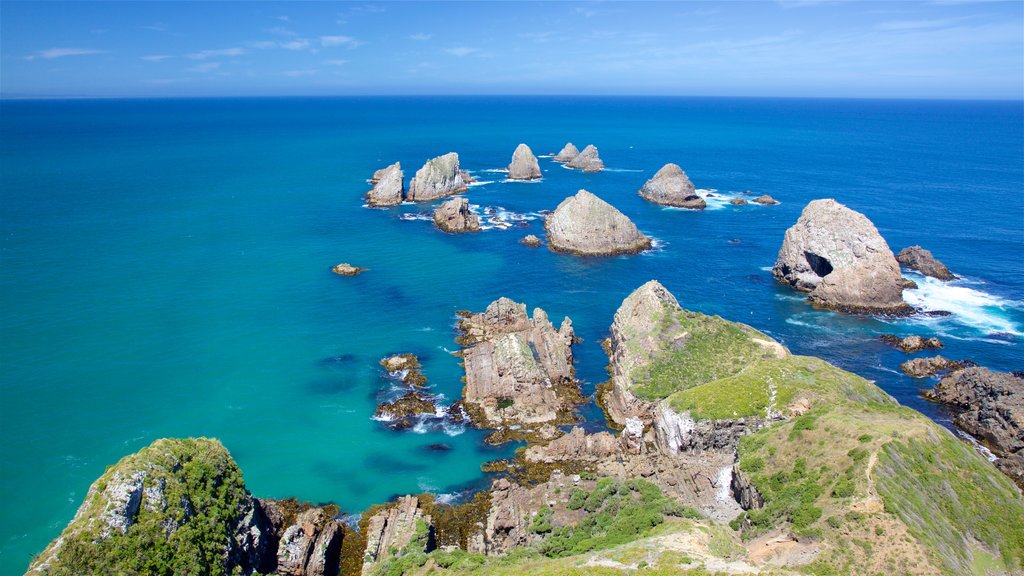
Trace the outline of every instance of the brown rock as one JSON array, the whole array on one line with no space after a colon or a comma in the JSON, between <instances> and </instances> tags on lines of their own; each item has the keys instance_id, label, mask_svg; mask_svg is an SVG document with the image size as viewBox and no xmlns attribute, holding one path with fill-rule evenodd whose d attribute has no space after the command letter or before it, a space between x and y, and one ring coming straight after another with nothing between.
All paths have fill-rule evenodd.
<instances>
[{"instance_id":1,"label":"brown rock","mask_svg":"<svg viewBox=\"0 0 1024 576\"><path fill-rule=\"evenodd\" d=\"M730 200L730 204L735 205L744 205L748 204L748 201L742 198L737 197Z\"/></svg>"},{"instance_id":2,"label":"brown rock","mask_svg":"<svg viewBox=\"0 0 1024 576\"><path fill-rule=\"evenodd\" d=\"M752 202L764 205L775 205L780 203L769 195L762 195L753 199Z\"/></svg>"},{"instance_id":3,"label":"brown rock","mask_svg":"<svg viewBox=\"0 0 1024 576\"><path fill-rule=\"evenodd\" d=\"M933 357L916 358L905 362L900 365L900 369L907 374L916 378L924 378L941 372L956 371L972 364L968 362L951 360L941 356L937 355Z\"/></svg>"},{"instance_id":4,"label":"brown rock","mask_svg":"<svg viewBox=\"0 0 1024 576\"><path fill-rule=\"evenodd\" d=\"M571 142L566 144L558 154L553 157L554 161L563 163L571 161L581 153L579 151Z\"/></svg>"},{"instance_id":5,"label":"brown rock","mask_svg":"<svg viewBox=\"0 0 1024 576\"><path fill-rule=\"evenodd\" d=\"M428 526L432 524L431 517L422 510L418 499L414 496L401 496L393 505L378 511L366 522L366 546L364 556L363 574L369 574L372 566L389 558L392 550L400 552L414 546L425 552L426 538L421 543L417 538L417 524L422 522Z\"/></svg>"},{"instance_id":6,"label":"brown rock","mask_svg":"<svg viewBox=\"0 0 1024 576\"><path fill-rule=\"evenodd\" d=\"M527 180L540 179L542 175L537 158L527 144L521 143L516 149L513 155L511 163L508 168L508 179L513 180Z\"/></svg>"},{"instance_id":7,"label":"brown rock","mask_svg":"<svg viewBox=\"0 0 1024 576\"><path fill-rule=\"evenodd\" d=\"M706 207L706 201L695 193L695 187L682 169L677 164L669 163L664 166L656 173L654 177L647 181L638 193L641 197L656 204L701 210Z\"/></svg>"},{"instance_id":8,"label":"brown rock","mask_svg":"<svg viewBox=\"0 0 1024 576\"><path fill-rule=\"evenodd\" d=\"M357 276L368 269L354 266L347 263L342 263L333 267L332 271L336 274L344 276Z\"/></svg>"},{"instance_id":9,"label":"brown rock","mask_svg":"<svg viewBox=\"0 0 1024 576\"><path fill-rule=\"evenodd\" d=\"M479 218L471 212L468 200L463 197L457 197L443 203L434 210L433 220L436 227L444 232L455 233L475 232L480 230Z\"/></svg>"},{"instance_id":10,"label":"brown rock","mask_svg":"<svg viewBox=\"0 0 1024 576\"><path fill-rule=\"evenodd\" d=\"M526 236L519 241L526 246L533 248L541 246L542 244L541 240L536 236L531 234Z\"/></svg>"},{"instance_id":11,"label":"brown rock","mask_svg":"<svg viewBox=\"0 0 1024 576\"><path fill-rule=\"evenodd\" d=\"M387 357L379 362L391 376L397 378L404 384L409 386L422 387L426 385L427 379L422 371L422 365L415 355L408 353L404 353Z\"/></svg>"},{"instance_id":12,"label":"brown rock","mask_svg":"<svg viewBox=\"0 0 1024 576\"><path fill-rule=\"evenodd\" d=\"M340 556L343 532L337 522L333 519L321 508L310 508L299 515L294 524L285 529L278 546L276 575L285 576L333 576L338 573L340 565Z\"/></svg>"},{"instance_id":13,"label":"brown rock","mask_svg":"<svg viewBox=\"0 0 1024 576\"><path fill-rule=\"evenodd\" d=\"M917 335L913 335L901 338L894 335L884 335L879 338L884 342L906 353L912 353L927 349L939 349L943 348L943 344L941 340L935 337L927 338L927 339Z\"/></svg>"},{"instance_id":14,"label":"brown rock","mask_svg":"<svg viewBox=\"0 0 1024 576\"><path fill-rule=\"evenodd\" d=\"M942 280L954 280L958 278L950 272L948 268L934 257L931 252L919 246L911 246L900 251L896 258L899 263L907 267L918 271L927 276L930 276Z\"/></svg>"}]
</instances>

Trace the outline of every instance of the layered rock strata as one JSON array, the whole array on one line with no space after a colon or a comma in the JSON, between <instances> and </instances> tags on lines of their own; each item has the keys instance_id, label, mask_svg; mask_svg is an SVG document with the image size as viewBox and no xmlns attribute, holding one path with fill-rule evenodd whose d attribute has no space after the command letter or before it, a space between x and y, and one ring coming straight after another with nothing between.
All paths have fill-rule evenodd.
<instances>
[{"instance_id":1,"label":"layered rock strata","mask_svg":"<svg viewBox=\"0 0 1024 576\"><path fill-rule=\"evenodd\" d=\"M404 175L400 163L396 163L375 172L371 181L373 187L365 196L368 206L383 207L399 205L403 202L404 186Z\"/></svg>"},{"instance_id":2,"label":"layered rock strata","mask_svg":"<svg viewBox=\"0 0 1024 576\"><path fill-rule=\"evenodd\" d=\"M467 191L467 184L459 164L459 158L457 153L451 152L429 160L416 173L410 183L406 199L414 202L429 201Z\"/></svg>"}]
</instances>

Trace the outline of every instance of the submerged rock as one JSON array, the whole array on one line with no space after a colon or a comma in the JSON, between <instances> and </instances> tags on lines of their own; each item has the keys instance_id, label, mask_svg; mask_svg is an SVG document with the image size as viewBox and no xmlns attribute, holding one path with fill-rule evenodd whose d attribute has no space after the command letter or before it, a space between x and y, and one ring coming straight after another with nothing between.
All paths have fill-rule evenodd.
<instances>
[{"instance_id":1,"label":"submerged rock","mask_svg":"<svg viewBox=\"0 0 1024 576\"><path fill-rule=\"evenodd\" d=\"M564 146L560 152L553 157L554 161L563 163L568 162L577 157L580 153L573 143L569 142Z\"/></svg>"},{"instance_id":2,"label":"submerged rock","mask_svg":"<svg viewBox=\"0 0 1024 576\"><path fill-rule=\"evenodd\" d=\"M1010 373L996 373L982 367L968 367L943 378L934 389L925 393L926 398L953 406L959 412L953 421L954 425L975 437L1002 459L996 465L1013 478L1018 485L1024 486L1024 377Z\"/></svg>"},{"instance_id":3,"label":"submerged rock","mask_svg":"<svg viewBox=\"0 0 1024 576\"><path fill-rule=\"evenodd\" d=\"M599 156L598 149L592 145L588 145L576 156L567 162L566 166L570 168L583 170L585 172L598 172L604 169L604 164Z\"/></svg>"},{"instance_id":4,"label":"submerged rock","mask_svg":"<svg viewBox=\"0 0 1024 576\"><path fill-rule=\"evenodd\" d=\"M468 200L462 196L445 202L436 208L433 214L433 220L436 227L444 232L455 233L475 232L481 230L479 218L471 212Z\"/></svg>"},{"instance_id":5,"label":"submerged rock","mask_svg":"<svg viewBox=\"0 0 1024 576\"><path fill-rule=\"evenodd\" d=\"M531 234L524 237L519 242L529 247L534 248L541 246L542 244L541 240L536 236Z\"/></svg>"},{"instance_id":6,"label":"submerged rock","mask_svg":"<svg viewBox=\"0 0 1024 576\"><path fill-rule=\"evenodd\" d=\"M766 205L775 205L780 203L769 195L762 195L753 199L752 202L759 204Z\"/></svg>"},{"instance_id":7,"label":"submerged rock","mask_svg":"<svg viewBox=\"0 0 1024 576\"><path fill-rule=\"evenodd\" d=\"M536 308L531 319L527 314L526 307L507 298L500 298L489 305L484 313L465 316L457 323L461 333L459 343L466 347L462 353L466 377L463 404L479 427L493 427L500 424L540 425L544 423L569 421L569 409L581 400L578 384L575 379L571 346L575 339L571 321L566 317L557 331L543 310Z\"/></svg>"},{"instance_id":8,"label":"submerged rock","mask_svg":"<svg viewBox=\"0 0 1024 576\"><path fill-rule=\"evenodd\" d=\"M935 337L925 338L915 335L913 335L901 338L894 335L884 335L879 338L884 342L906 353L912 353L927 349L939 349L943 348L943 344L941 340Z\"/></svg>"},{"instance_id":9,"label":"submerged rock","mask_svg":"<svg viewBox=\"0 0 1024 576\"><path fill-rule=\"evenodd\" d=\"M541 178L542 175L537 158L529 147L524 143L520 143L514 152L511 163L508 167L508 179L515 180L531 180Z\"/></svg>"},{"instance_id":10,"label":"submerged rock","mask_svg":"<svg viewBox=\"0 0 1024 576\"><path fill-rule=\"evenodd\" d=\"M365 196L368 206L379 207L393 206L401 204L404 191L404 175L399 162L377 171L371 180L373 187Z\"/></svg>"},{"instance_id":11,"label":"submerged rock","mask_svg":"<svg viewBox=\"0 0 1024 576\"><path fill-rule=\"evenodd\" d=\"M429 160L416 173L410 184L406 199L413 202L427 201L467 191L467 185L459 165L459 158L457 153L451 152Z\"/></svg>"},{"instance_id":12,"label":"submerged rock","mask_svg":"<svg viewBox=\"0 0 1024 576\"><path fill-rule=\"evenodd\" d=\"M796 224L787 230L772 273L776 279L800 291L809 293L808 299L816 305L845 312L868 313L908 314L911 310L902 297L902 287L899 265L885 241L871 222L864 216L831 199L811 201L804 209Z\"/></svg>"},{"instance_id":13,"label":"submerged rock","mask_svg":"<svg viewBox=\"0 0 1024 576\"><path fill-rule=\"evenodd\" d=\"M425 387L427 379L422 370L422 366L417 356L410 353L404 353L387 357L379 362L391 376L396 378L404 384L413 387Z\"/></svg>"},{"instance_id":14,"label":"submerged rock","mask_svg":"<svg viewBox=\"0 0 1024 576\"><path fill-rule=\"evenodd\" d=\"M576 195L566 198L545 221L549 246L552 250L580 255L604 256L636 253L650 248L652 244L650 238L641 233L630 219L612 206L586 190L580 190Z\"/></svg>"},{"instance_id":15,"label":"submerged rock","mask_svg":"<svg viewBox=\"0 0 1024 576\"><path fill-rule=\"evenodd\" d=\"M336 274L344 276L356 276L367 270L364 268L353 266L347 263L342 263L333 267L332 271Z\"/></svg>"},{"instance_id":16,"label":"submerged rock","mask_svg":"<svg viewBox=\"0 0 1024 576\"><path fill-rule=\"evenodd\" d=\"M954 280L958 278L950 272L948 268L934 257L931 252L919 246L911 246L900 251L896 258L899 263L907 267L918 271L927 276L930 276L942 280Z\"/></svg>"},{"instance_id":17,"label":"submerged rock","mask_svg":"<svg viewBox=\"0 0 1024 576\"><path fill-rule=\"evenodd\" d=\"M649 180L644 185L638 192L640 196L649 201L662 205L700 210L706 207L706 201L695 193L695 187L683 170L677 164L669 163L664 166Z\"/></svg>"}]
</instances>

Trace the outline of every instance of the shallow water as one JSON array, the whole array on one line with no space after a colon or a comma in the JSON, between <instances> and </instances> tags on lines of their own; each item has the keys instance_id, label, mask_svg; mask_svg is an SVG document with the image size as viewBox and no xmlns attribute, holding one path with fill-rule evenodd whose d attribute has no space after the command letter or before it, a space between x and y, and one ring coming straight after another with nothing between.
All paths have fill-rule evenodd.
<instances>
[{"instance_id":1,"label":"shallow water","mask_svg":"<svg viewBox=\"0 0 1024 576\"><path fill-rule=\"evenodd\" d=\"M754 325L801 354L814 354L876 381L899 400L945 422L942 412L918 398L921 384L897 371L904 355L876 341L881 333L940 335L948 345L942 353L1006 371L1024 368L1024 141L1021 103L731 99L357 98L2 102L0 110L2 191L0 409L4 447L0 462L0 573L16 574L72 517L91 481L119 458L163 436L216 436L232 451L255 495L336 502L351 512L401 493L431 490L447 493L480 484L479 464L511 451L483 446L479 431L457 429L392 432L371 418L377 399L392 386L376 363L389 352L420 354L433 389L454 401L462 390L452 328L457 309L480 310L501 295L545 309L556 323L569 314L584 342L576 347L577 368L588 393L606 376L600 343L622 298L651 277L661 280L686 307ZM890 320L847 316L811 309L799 295L775 283L768 272L786 230L809 199L833 197L870 217L894 249L921 243L964 279L946 284L915 277L922 289L907 297L922 307L954 312L948 317ZM429 204L374 210L362 206L367 179L376 168L401 160L408 180L425 159L454 150L483 183L467 193L481 215L490 206L512 225L463 236L442 235L423 217ZM520 246L521 236L544 233L540 214L583 187L614 204L657 241L655 250L633 257L584 260ZM539 155L559 150L566 141L597 144L609 171L583 175L541 157L542 183L507 183L500 172L521 140ZM680 163L698 187L716 194L705 212L662 208L642 201L635 192L664 162ZM777 197L779 206L730 206L726 200L747 190ZM371 269L355 279L335 276L329 268L342 261ZM582 410L591 427L601 426L597 409Z\"/></svg>"}]
</instances>

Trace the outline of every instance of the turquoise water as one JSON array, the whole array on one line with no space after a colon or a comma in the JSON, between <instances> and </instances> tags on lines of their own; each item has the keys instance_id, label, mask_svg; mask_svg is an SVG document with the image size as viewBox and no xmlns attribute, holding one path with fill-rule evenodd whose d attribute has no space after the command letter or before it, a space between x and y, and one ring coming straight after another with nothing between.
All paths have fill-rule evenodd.
<instances>
[{"instance_id":1,"label":"turquoise water","mask_svg":"<svg viewBox=\"0 0 1024 576\"><path fill-rule=\"evenodd\" d=\"M110 464L161 436L219 437L239 462L255 495L336 502L351 512L406 491L454 493L480 483L479 464L512 450L484 447L476 430L391 431L370 419L378 397L391 387L376 362L391 352L419 353L433 389L454 401L462 388L452 329L455 310L480 310L501 295L544 308L556 322L569 314L584 342L577 346L577 368L588 392L606 376L600 343L622 298L647 279L659 278L686 307L752 324L800 353L815 354L874 380L900 400L945 423L948 417L918 397L919 384L896 370L904 356L876 342L886 332L940 334L948 344L943 354L1006 370L1024 369L1024 118L1021 103L729 99L363 98L0 102L0 257L0 417L4 449L0 461L0 573L16 574L71 518L90 484ZM799 296L774 282L768 273L783 236L808 200L831 196L870 217L894 248L921 243L965 279L948 285L921 280L920 305L954 312L950 317L886 321L814 311ZM526 226L462 236L444 236L417 215L429 205L373 210L361 206L367 178L376 168L401 160L408 179L424 160L453 149L484 183L467 193L472 203L523 215ZM519 246L522 235L543 233L538 211L551 208L582 187L615 204L658 242L655 251L629 258L581 259ZM727 198L744 190L773 195L782 205L733 207L718 201L703 213L660 208L642 201L635 192L663 163L680 163L697 185ZM610 171L591 175L566 170L544 157L541 183L505 183L500 172L521 140L540 154L557 151L567 141L597 144ZM357 278L338 278L329 267L344 261L371 269ZM585 407L589 427L600 427L600 414Z\"/></svg>"}]
</instances>

